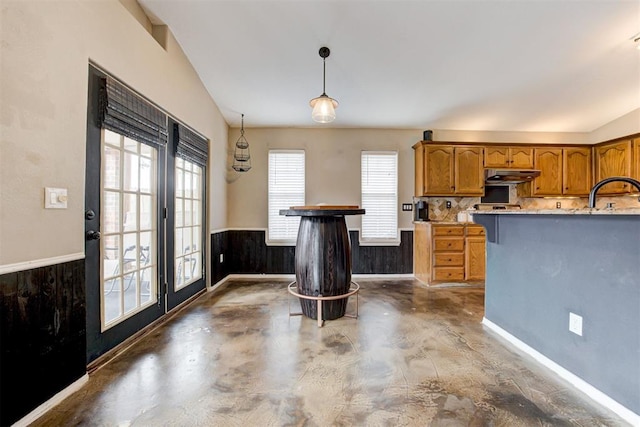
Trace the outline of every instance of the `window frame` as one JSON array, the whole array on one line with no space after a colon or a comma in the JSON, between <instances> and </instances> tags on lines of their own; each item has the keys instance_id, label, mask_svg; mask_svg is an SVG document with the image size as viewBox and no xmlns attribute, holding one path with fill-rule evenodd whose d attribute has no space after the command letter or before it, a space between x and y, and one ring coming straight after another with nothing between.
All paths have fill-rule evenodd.
<instances>
[{"instance_id":1,"label":"window frame","mask_svg":"<svg viewBox=\"0 0 640 427\"><path fill-rule=\"evenodd\" d=\"M395 237L364 237L365 219L367 212L361 218L361 225L359 235L359 242L360 246L399 246L401 243L401 235L399 225L399 214L398 210L399 190L399 169L398 167L399 155L398 151L392 150L362 150L360 158L360 186L361 206L366 212L367 208L364 202L363 162L366 155L393 155L395 159L395 198L394 202L395 222Z\"/></svg>"},{"instance_id":2,"label":"window frame","mask_svg":"<svg viewBox=\"0 0 640 427\"><path fill-rule=\"evenodd\" d=\"M281 217L278 215L271 216L272 197L271 178L271 154L302 154L302 184L303 196L300 205L305 205L306 201L306 151L303 149L269 149L267 157L267 229L265 235L266 244L270 246L295 246L297 239L297 231L299 227L300 216L290 217L282 217L283 221L295 222L297 223L295 236L287 238L271 238L272 218ZM281 206L277 209L288 209L291 205L287 206ZM297 202L292 205L298 205Z\"/></svg>"}]
</instances>

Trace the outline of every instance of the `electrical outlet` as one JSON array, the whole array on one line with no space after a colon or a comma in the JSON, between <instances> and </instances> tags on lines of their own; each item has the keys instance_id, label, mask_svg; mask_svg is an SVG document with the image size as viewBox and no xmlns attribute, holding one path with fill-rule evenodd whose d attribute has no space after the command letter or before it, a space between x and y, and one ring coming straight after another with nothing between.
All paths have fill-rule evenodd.
<instances>
[{"instance_id":1,"label":"electrical outlet","mask_svg":"<svg viewBox=\"0 0 640 427\"><path fill-rule=\"evenodd\" d=\"M582 326L583 320L582 316L580 316L574 313L570 312L569 315L569 331L574 333L580 336L582 336Z\"/></svg>"},{"instance_id":2,"label":"electrical outlet","mask_svg":"<svg viewBox=\"0 0 640 427\"><path fill-rule=\"evenodd\" d=\"M561 208L561 202L556 202L556 208L559 209Z\"/></svg>"},{"instance_id":3,"label":"electrical outlet","mask_svg":"<svg viewBox=\"0 0 640 427\"><path fill-rule=\"evenodd\" d=\"M446 201L446 207L447 209L451 209L452 207L451 201Z\"/></svg>"},{"instance_id":4,"label":"electrical outlet","mask_svg":"<svg viewBox=\"0 0 640 427\"><path fill-rule=\"evenodd\" d=\"M221 253L219 256L219 262L222 263L224 262L224 254Z\"/></svg>"},{"instance_id":5,"label":"electrical outlet","mask_svg":"<svg viewBox=\"0 0 640 427\"><path fill-rule=\"evenodd\" d=\"M412 211L413 209L413 205L410 203L403 203L402 206L402 211Z\"/></svg>"}]
</instances>

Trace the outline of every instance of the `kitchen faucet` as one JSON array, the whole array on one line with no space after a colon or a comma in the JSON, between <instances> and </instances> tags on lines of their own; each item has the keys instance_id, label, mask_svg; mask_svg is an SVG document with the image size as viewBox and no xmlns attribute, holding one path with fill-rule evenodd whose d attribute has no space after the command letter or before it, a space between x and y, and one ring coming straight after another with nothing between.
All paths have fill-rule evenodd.
<instances>
[{"instance_id":1,"label":"kitchen faucet","mask_svg":"<svg viewBox=\"0 0 640 427\"><path fill-rule=\"evenodd\" d=\"M630 184L636 187L640 192L640 181L627 177L610 177L602 180L594 185L589 194L589 208L595 208L596 200L596 194L599 189L603 186L609 183L614 182L625 182Z\"/></svg>"}]
</instances>

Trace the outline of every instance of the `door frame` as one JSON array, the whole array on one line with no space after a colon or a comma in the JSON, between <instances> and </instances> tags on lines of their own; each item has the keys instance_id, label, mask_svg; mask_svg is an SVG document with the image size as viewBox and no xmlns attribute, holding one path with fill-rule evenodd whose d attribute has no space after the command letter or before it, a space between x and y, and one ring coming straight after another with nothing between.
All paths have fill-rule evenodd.
<instances>
[{"instance_id":1,"label":"door frame","mask_svg":"<svg viewBox=\"0 0 640 427\"><path fill-rule=\"evenodd\" d=\"M100 240L87 240L86 233L90 231L100 231L102 148L100 120L100 100L101 80L106 78L106 74L90 64L89 72L86 155L85 184L85 262L87 364L92 362L165 314L166 262L164 243L166 222L165 216L166 196L165 183L166 157L166 147L162 146L158 147L157 160L157 236L157 275L158 281L157 302L102 332L101 305L101 248ZM90 210L94 212L92 219L87 214Z\"/></svg>"},{"instance_id":2,"label":"door frame","mask_svg":"<svg viewBox=\"0 0 640 427\"><path fill-rule=\"evenodd\" d=\"M201 203L202 209L200 246L202 250L202 278L174 292L175 282L175 215L171 213L175 212L175 170L178 139L177 121L169 117L169 146L166 172L167 176L166 195L167 193L166 203L168 215L166 215L166 248L167 284L166 288L167 312L171 311L192 297L206 289L206 272L207 248L206 244L207 228L207 201L206 197L207 179L207 167L202 167Z\"/></svg>"}]
</instances>

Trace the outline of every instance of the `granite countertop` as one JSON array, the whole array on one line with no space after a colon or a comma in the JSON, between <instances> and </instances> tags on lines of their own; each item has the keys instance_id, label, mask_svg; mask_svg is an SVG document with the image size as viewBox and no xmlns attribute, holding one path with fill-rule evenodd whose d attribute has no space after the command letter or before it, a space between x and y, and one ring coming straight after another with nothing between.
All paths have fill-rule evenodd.
<instances>
[{"instance_id":1,"label":"granite countertop","mask_svg":"<svg viewBox=\"0 0 640 427\"><path fill-rule=\"evenodd\" d=\"M526 215L536 214L539 215L640 215L640 208L600 209L583 208L581 209L541 209L537 210L529 209L514 209L498 210L476 211L469 211L469 214L474 215Z\"/></svg>"}]
</instances>

